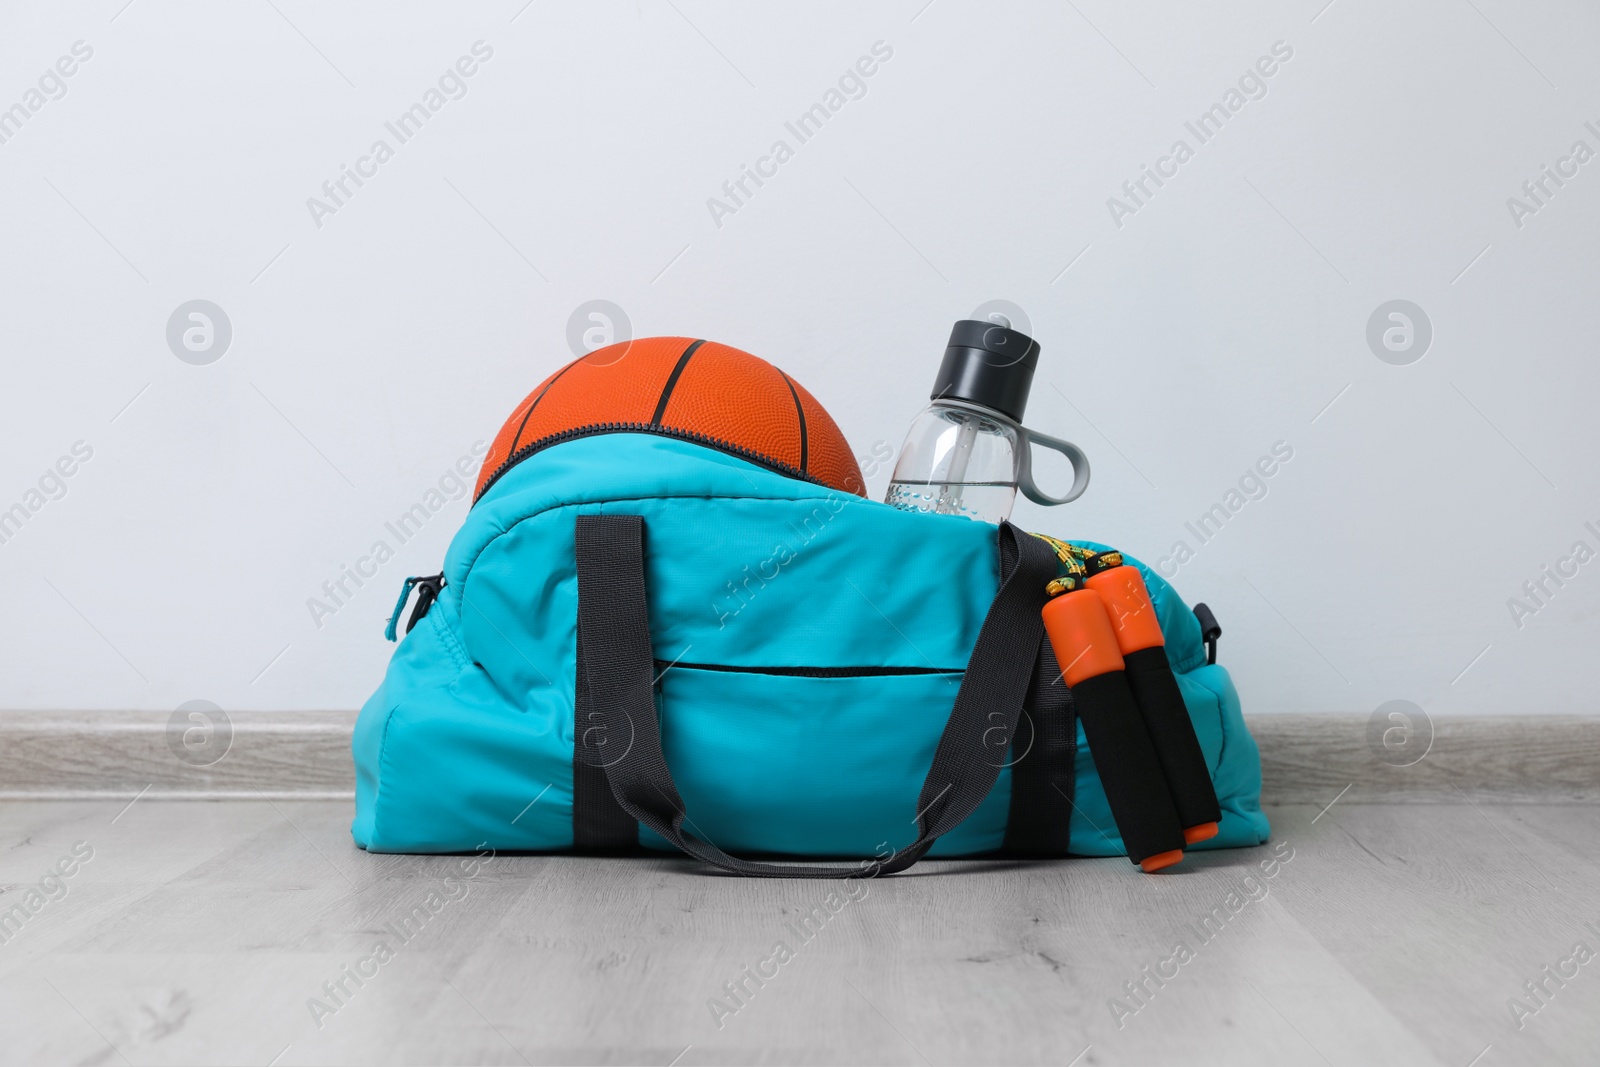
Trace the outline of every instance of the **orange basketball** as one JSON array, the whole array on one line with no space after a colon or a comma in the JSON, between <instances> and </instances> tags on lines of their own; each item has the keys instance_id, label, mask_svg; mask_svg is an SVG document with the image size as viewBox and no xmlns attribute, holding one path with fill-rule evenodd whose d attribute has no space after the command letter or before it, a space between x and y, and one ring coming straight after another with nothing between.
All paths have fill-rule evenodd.
<instances>
[{"instance_id":1,"label":"orange basketball","mask_svg":"<svg viewBox=\"0 0 1600 1067\"><path fill-rule=\"evenodd\" d=\"M717 448L780 472L858 495L865 495L864 479L842 432L814 397L781 370L749 353L710 341L659 336L603 347L562 367L533 390L508 418L484 460L474 499L515 463L546 446L579 436L609 432L655 433Z\"/></svg>"}]
</instances>

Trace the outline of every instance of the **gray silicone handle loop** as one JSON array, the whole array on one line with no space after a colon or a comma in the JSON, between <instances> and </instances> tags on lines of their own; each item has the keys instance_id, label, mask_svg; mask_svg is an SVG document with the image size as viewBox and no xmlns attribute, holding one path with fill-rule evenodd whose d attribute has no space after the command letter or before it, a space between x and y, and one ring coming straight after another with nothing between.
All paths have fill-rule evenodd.
<instances>
[{"instance_id":1,"label":"gray silicone handle loop","mask_svg":"<svg viewBox=\"0 0 1600 1067\"><path fill-rule=\"evenodd\" d=\"M1052 506L1068 503L1080 497L1088 486L1090 478L1090 466L1086 454L1073 443L1043 434L1021 426L1024 439L1021 451L1018 478L1019 486L1026 497L1034 503L1044 506ZM1064 454L1071 464L1074 472L1073 483L1065 496L1053 497L1042 492L1034 482L1031 467L1032 448L1035 443Z\"/></svg>"}]
</instances>

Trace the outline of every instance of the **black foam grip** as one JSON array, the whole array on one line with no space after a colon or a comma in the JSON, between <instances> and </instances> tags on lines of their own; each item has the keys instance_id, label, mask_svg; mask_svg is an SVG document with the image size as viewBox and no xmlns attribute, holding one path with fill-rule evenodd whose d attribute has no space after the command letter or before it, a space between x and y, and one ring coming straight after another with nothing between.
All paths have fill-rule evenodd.
<instances>
[{"instance_id":1,"label":"black foam grip","mask_svg":"<svg viewBox=\"0 0 1600 1067\"><path fill-rule=\"evenodd\" d=\"M1159 645L1124 655L1125 673L1170 789L1182 826L1189 827L1220 820L1221 814L1214 786L1185 703L1163 646Z\"/></svg>"},{"instance_id":2,"label":"black foam grip","mask_svg":"<svg viewBox=\"0 0 1600 1067\"><path fill-rule=\"evenodd\" d=\"M1136 863L1156 854L1185 848L1183 828L1153 744L1123 671L1111 671L1082 681L1071 688L1074 704L1118 829L1129 858Z\"/></svg>"}]
</instances>

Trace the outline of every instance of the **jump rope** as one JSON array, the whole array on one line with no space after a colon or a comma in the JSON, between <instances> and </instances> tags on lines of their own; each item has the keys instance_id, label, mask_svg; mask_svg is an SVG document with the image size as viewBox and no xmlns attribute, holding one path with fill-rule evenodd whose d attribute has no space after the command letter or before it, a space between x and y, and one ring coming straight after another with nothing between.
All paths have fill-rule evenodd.
<instances>
[{"instance_id":1,"label":"jump rope","mask_svg":"<svg viewBox=\"0 0 1600 1067\"><path fill-rule=\"evenodd\" d=\"M1185 848L1216 836L1221 813L1209 771L1166 651L1157 613L1138 568L1126 564L1120 552L1090 550L1044 535L1036 535L1053 547L1066 572L1046 586L1051 599L1042 610L1044 626L1070 694L1129 858L1150 874L1182 860Z\"/></svg>"}]
</instances>

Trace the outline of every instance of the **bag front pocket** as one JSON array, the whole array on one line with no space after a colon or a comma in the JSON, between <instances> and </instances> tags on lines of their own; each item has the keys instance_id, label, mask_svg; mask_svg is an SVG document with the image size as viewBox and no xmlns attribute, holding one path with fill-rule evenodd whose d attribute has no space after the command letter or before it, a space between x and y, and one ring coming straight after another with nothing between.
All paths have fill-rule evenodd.
<instances>
[{"instance_id":1,"label":"bag front pocket","mask_svg":"<svg viewBox=\"0 0 1600 1067\"><path fill-rule=\"evenodd\" d=\"M735 667L677 662L660 668L657 705L664 753L689 815L687 830L730 852L862 857L907 844L916 837L916 802L964 674L960 669L855 667ZM1003 835L1005 814L1002 807L995 835Z\"/></svg>"}]
</instances>

